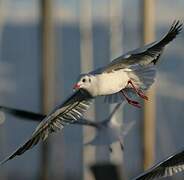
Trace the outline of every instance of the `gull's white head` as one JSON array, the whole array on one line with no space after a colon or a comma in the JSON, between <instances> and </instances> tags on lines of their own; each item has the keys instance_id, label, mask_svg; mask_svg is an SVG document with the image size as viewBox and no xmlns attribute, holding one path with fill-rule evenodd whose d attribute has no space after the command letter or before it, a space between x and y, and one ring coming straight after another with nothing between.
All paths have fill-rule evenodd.
<instances>
[{"instance_id":1,"label":"gull's white head","mask_svg":"<svg viewBox=\"0 0 184 180\"><path fill-rule=\"evenodd\" d=\"M92 95L93 95L93 91L94 87L95 77L93 75L85 74L86 75L81 75L78 82L75 84L73 88L77 90L79 89L83 89L87 91Z\"/></svg>"}]
</instances>

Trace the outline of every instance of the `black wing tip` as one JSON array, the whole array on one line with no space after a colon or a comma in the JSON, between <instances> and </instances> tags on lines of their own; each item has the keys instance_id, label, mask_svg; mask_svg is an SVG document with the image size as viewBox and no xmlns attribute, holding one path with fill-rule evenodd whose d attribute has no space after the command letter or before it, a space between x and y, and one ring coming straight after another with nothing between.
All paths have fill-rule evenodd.
<instances>
[{"instance_id":1,"label":"black wing tip","mask_svg":"<svg viewBox=\"0 0 184 180\"><path fill-rule=\"evenodd\" d=\"M174 20L168 32L160 42L159 44L162 46L165 46L166 45L174 39L175 39L178 34L182 31L183 25L180 20Z\"/></svg>"},{"instance_id":2,"label":"black wing tip","mask_svg":"<svg viewBox=\"0 0 184 180\"><path fill-rule=\"evenodd\" d=\"M174 36L174 37L182 31L183 27L183 23L179 20L174 20L169 31L169 34L173 34Z\"/></svg>"},{"instance_id":3,"label":"black wing tip","mask_svg":"<svg viewBox=\"0 0 184 180\"><path fill-rule=\"evenodd\" d=\"M6 158L0 162L0 166L4 165L4 164L12 158L9 157L7 158Z\"/></svg>"},{"instance_id":4,"label":"black wing tip","mask_svg":"<svg viewBox=\"0 0 184 180\"><path fill-rule=\"evenodd\" d=\"M8 161L16 157L16 156L20 156L19 155L17 152L17 151L13 152L12 154L5 158L0 162L0 166L5 164L6 162L7 164L7 160Z\"/></svg>"}]
</instances>

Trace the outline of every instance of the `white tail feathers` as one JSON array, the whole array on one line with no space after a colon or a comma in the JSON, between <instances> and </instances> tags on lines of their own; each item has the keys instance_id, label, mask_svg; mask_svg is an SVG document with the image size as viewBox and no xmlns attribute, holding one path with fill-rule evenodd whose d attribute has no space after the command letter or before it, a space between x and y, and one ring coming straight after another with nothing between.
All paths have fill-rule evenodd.
<instances>
[{"instance_id":1,"label":"white tail feathers","mask_svg":"<svg viewBox=\"0 0 184 180\"><path fill-rule=\"evenodd\" d=\"M128 75L132 81L136 86L137 87L143 90L146 90L154 83L156 75L156 69L151 65L152 66L147 66L143 67L137 66L139 67L133 70L134 71L130 71L129 70Z\"/></svg>"}]
</instances>

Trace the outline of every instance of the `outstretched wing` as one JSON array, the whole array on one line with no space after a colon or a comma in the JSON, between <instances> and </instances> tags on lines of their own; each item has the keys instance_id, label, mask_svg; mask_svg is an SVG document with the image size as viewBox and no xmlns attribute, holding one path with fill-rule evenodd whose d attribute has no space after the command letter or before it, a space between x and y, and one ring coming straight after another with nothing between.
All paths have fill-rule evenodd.
<instances>
[{"instance_id":1,"label":"outstretched wing","mask_svg":"<svg viewBox=\"0 0 184 180\"><path fill-rule=\"evenodd\" d=\"M160 40L142 47L129 52L121 56L114 60L108 65L104 68L103 72L110 72L116 70L122 69L137 64L141 65L145 65L152 64L150 63L156 64L159 58L162 53L165 46L170 42L179 34L182 29L182 24L179 22L181 21L174 21L170 29L166 35Z\"/></svg>"},{"instance_id":2,"label":"outstretched wing","mask_svg":"<svg viewBox=\"0 0 184 180\"><path fill-rule=\"evenodd\" d=\"M91 103L92 99L91 95L86 91L82 90L80 90L76 92L71 96L62 104L56 108L55 108L53 112L43 119L43 121L39 124L29 140L8 157L0 163L1 164L3 164L9 160L15 158L13 157L18 156L22 154L33 147L41 140L45 140L48 136L50 134L59 130L60 130L66 125L73 123L82 117L84 112L86 111Z\"/></svg>"},{"instance_id":3,"label":"outstretched wing","mask_svg":"<svg viewBox=\"0 0 184 180\"><path fill-rule=\"evenodd\" d=\"M184 150L181 151L169 157L165 160L164 161L157 164L139 176L134 179L136 180L151 180L163 177L173 176L175 174L179 172L184 171Z\"/></svg>"}]
</instances>

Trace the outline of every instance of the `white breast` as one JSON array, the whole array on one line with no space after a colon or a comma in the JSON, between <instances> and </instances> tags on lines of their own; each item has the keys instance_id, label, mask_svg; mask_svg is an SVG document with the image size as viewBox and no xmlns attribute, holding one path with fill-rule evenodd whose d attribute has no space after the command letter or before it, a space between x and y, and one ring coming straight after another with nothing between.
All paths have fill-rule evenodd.
<instances>
[{"instance_id":1,"label":"white breast","mask_svg":"<svg viewBox=\"0 0 184 180\"><path fill-rule=\"evenodd\" d=\"M129 79L129 78L126 71L122 69L123 70L114 71L110 73L103 73L99 75L97 75L98 87L98 95L106 95L113 94L120 91L121 90L126 87L127 83Z\"/></svg>"}]
</instances>

